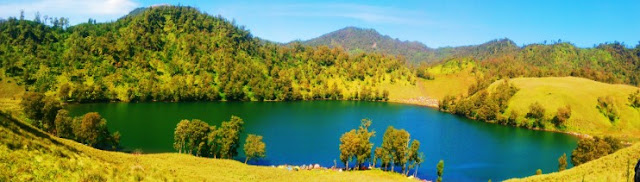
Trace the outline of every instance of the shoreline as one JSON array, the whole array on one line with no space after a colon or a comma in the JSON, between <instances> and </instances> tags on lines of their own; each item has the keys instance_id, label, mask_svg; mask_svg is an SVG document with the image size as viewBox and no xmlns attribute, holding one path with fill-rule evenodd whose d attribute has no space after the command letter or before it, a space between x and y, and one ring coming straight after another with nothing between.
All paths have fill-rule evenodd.
<instances>
[{"instance_id":1,"label":"shoreline","mask_svg":"<svg viewBox=\"0 0 640 182\"><path fill-rule=\"evenodd\" d=\"M418 97L420 98L406 99L393 99L386 102L393 103L420 106L429 108L437 110L441 112L438 107L438 103L439 103L437 99L424 97ZM594 137L588 134L569 131L562 131L551 129L526 128L523 129L550 132L565 134L573 136L578 138L581 139L587 138L591 139ZM496 124L498 123L490 122L486 122L484 123ZM521 127L508 126L508 127L521 128ZM473 121L480 122L484 122L482 121L475 120ZM449 112L444 112L447 113ZM448 113L451 114L453 113ZM470 119L472 118L467 118ZM502 125L505 126L507 125Z\"/></svg>"}]
</instances>

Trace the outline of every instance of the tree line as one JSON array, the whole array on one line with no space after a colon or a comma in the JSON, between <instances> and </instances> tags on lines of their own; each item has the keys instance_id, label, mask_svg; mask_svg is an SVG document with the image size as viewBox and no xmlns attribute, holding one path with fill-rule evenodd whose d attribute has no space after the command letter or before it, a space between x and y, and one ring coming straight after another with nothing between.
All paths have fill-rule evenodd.
<instances>
[{"instance_id":1,"label":"tree line","mask_svg":"<svg viewBox=\"0 0 640 182\"><path fill-rule=\"evenodd\" d=\"M64 138L71 139L76 141L99 149L114 150L118 149L120 138L120 132L110 133L107 126L107 121L95 112L89 112L80 117L71 117L68 111L63 108L63 104L58 99L51 96L45 96L44 94L35 92L26 92L23 97L20 103L24 110L25 115L31 120L33 125L47 132L59 137Z\"/></svg>"},{"instance_id":2,"label":"tree line","mask_svg":"<svg viewBox=\"0 0 640 182\"><path fill-rule=\"evenodd\" d=\"M397 129L390 125L384 133L382 145L373 149L374 144L369 140L375 136L376 131L369 131L372 121L364 118L357 129L353 129L343 134L340 138L340 143L339 147L340 153L340 160L343 162L346 169L354 169L356 170L366 168L365 163L369 163L370 166L375 167L379 165L384 170L396 172L395 167L400 167L400 173L408 176L410 171L414 168L413 176L416 176L418 168L424 161L424 154L420 151L420 142L415 139L411 140L410 135L405 129ZM443 160L438 165L438 170L439 182L441 180L443 165ZM349 165L352 160L354 163L353 168Z\"/></svg>"},{"instance_id":3,"label":"tree line","mask_svg":"<svg viewBox=\"0 0 640 182\"><path fill-rule=\"evenodd\" d=\"M240 143L240 135L244 130L244 122L240 117L232 116L229 121L223 121L219 128L214 125L210 125L203 121L197 119L189 120L181 120L177 125L174 132L174 148L180 153L185 153L197 156L218 158L231 159L238 155L238 150ZM262 158L266 156L266 146L262 140L262 136L250 134L246 139L244 147L245 157L245 163L252 159Z\"/></svg>"}]
</instances>

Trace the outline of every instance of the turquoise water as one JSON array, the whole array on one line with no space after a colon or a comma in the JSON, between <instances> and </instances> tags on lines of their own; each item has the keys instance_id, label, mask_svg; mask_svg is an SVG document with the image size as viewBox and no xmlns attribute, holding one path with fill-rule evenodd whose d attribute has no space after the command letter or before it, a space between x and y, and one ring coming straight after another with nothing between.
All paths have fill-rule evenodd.
<instances>
[{"instance_id":1,"label":"turquoise water","mask_svg":"<svg viewBox=\"0 0 640 182\"><path fill-rule=\"evenodd\" d=\"M333 166L333 160L339 161L339 138L342 133L358 127L361 119L366 118L373 120L372 128L378 133L372 140L376 146L380 145L384 131L388 125L405 129L411 134L411 138L419 140L426 159L418 171L418 177L434 180L436 176L436 164L441 159L445 161L444 180L451 181L496 181L516 177L522 177L535 174L536 169L541 169L545 173L557 170L558 163L557 159L564 153L570 154L571 150L576 147L577 138L563 134L529 130L479 122L423 107L380 102L333 101L315 101L311 102L203 102L169 103L158 102L150 103L106 103L71 105L67 108L76 116L89 112L98 112L108 120L108 126L111 131L120 131L122 136L121 143L125 150L141 149L144 153L175 152L172 147L174 127L181 119L200 119L211 124L218 125L235 114L245 120L245 132L242 136L242 142L247 133L262 135L267 146L267 158L252 163L259 165L270 165L289 164L298 165L318 163L326 167ZM238 160L243 159L241 150Z\"/></svg>"}]
</instances>

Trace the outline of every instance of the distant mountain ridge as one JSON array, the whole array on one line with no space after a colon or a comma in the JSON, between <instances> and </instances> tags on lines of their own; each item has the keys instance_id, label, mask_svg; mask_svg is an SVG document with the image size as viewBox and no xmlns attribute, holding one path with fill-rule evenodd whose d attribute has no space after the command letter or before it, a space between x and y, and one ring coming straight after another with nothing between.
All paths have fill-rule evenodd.
<instances>
[{"instance_id":1,"label":"distant mountain ridge","mask_svg":"<svg viewBox=\"0 0 640 182\"><path fill-rule=\"evenodd\" d=\"M415 64L436 62L453 57L474 57L480 59L485 58L492 54L499 54L517 50L520 48L511 40L506 38L493 40L482 44L476 45L452 47L444 47L435 49L417 41L403 41L380 33L374 29L361 28L350 26L320 36L315 38L304 41L293 41L298 42L304 45L315 46L325 45L331 47L341 47L351 53L370 52L375 52L396 55L400 55L404 57L411 63Z\"/></svg>"},{"instance_id":2,"label":"distant mountain ridge","mask_svg":"<svg viewBox=\"0 0 640 182\"><path fill-rule=\"evenodd\" d=\"M323 35L319 37L299 42L305 45L315 46L324 45L331 47L341 47L351 53L368 52L377 52L387 54L401 55L411 62L416 63L424 61L433 60L435 54L433 49L420 42L414 41L402 41L398 39L394 39L387 35L383 35L373 29L368 29L349 26Z\"/></svg>"}]
</instances>

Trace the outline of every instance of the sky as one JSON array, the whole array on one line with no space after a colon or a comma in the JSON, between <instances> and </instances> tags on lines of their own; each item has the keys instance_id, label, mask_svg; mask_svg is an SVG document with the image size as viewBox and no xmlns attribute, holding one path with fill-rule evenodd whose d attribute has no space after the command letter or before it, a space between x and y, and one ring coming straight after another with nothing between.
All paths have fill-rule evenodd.
<instances>
[{"instance_id":1,"label":"sky","mask_svg":"<svg viewBox=\"0 0 640 182\"><path fill-rule=\"evenodd\" d=\"M607 1L583 0L456 0L378 1L363 0L345 1L297 1L279 0L257 1L212 0L207 1L139 0L0 0L0 18L17 17L22 9L25 13L25 17L32 19L37 11L43 16L69 18L72 25L85 22L90 18L103 22L115 21L135 8L161 4L184 5L193 6L204 12L214 15L220 15L250 30L254 36L277 42L287 42L295 40L307 40L349 26L372 28L383 34L402 40L419 41L433 48L451 46L476 45L495 39L508 38L520 45L561 40L570 42L581 47L590 47L596 44L615 41L622 42L631 47L637 45L640 40L640 1L634 0Z\"/></svg>"}]
</instances>

